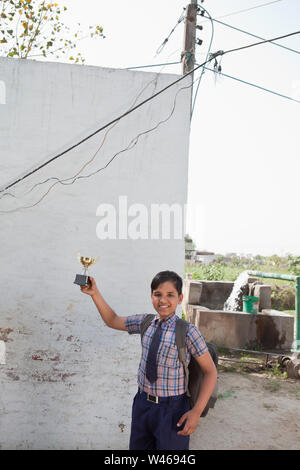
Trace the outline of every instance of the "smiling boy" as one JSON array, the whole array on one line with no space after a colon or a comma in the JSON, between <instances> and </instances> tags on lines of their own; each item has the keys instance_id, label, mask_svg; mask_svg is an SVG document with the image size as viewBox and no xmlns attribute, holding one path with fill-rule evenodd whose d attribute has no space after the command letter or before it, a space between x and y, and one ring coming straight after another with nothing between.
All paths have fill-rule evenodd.
<instances>
[{"instance_id":1,"label":"smiling boy","mask_svg":"<svg viewBox=\"0 0 300 470\"><path fill-rule=\"evenodd\" d=\"M151 285L151 300L157 315L152 321L142 338L142 353L138 371L138 391L134 398L132 410L132 420L129 450L189 450L189 436L196 429L200 416L206 405L213 391L217 377L216 369L201 333L194 325L189 324L186 339L186 353L188 362L192 355L198 362L203 372L203 381L199 396L192 410L186 392L186 383L183 364L179 361L177 347L175 342L176 308L183 300L182 287L182 279L175 273L171 271L164 271L157 274L153 279ZM91 287L81 287L82 292L91 296L99 312L107 326L119 330L126 331L130 334L140 334L142 323L146 315L133 315L125 317L118 316L106 302L100 293L93 278L91 278Z\"/></svg>"}]
</instances>

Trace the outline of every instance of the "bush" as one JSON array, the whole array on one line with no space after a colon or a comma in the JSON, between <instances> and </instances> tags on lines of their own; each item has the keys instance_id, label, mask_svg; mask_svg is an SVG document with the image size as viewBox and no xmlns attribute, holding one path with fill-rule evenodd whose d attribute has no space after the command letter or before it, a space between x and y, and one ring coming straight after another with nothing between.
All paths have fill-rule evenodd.
<instances>
[{"instance_id":1,"label":"bush","mask_svg":"<svg viewBox=\"0 0 300 470\"><path fill-rule=\"evenodd\" d=\"M272 308L280 311L289 310L295 310L295 288L290 286L275 285L272 286L271 297Z\"/></svg>"},{"instance_id":2,"label":"bush","mask_svg":"<svg viewBox=\"0 0 300 470\"><path fill-rule=\"evenodd\" d=\"M192 272L193 278L193 279L204 280L224 280L225 278L225 272L223 267L217 264L212 264L208 266L203 266L199 267L196 271Z\"/></svg>"}]
</instances>

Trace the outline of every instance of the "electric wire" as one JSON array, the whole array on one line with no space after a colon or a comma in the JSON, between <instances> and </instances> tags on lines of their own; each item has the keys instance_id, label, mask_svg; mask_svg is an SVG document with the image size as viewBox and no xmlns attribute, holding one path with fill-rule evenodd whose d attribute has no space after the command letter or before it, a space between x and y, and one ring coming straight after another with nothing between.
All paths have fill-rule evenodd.
<instances>
[{"instance_id":1,"label":"electric wire","mask_svg":"<svg viewBox=\"0 0 300 470\"><path fill-rule=\"evenodd\" d=\"M95 135L127 116L172 87L194 73L209 62L219 56L223 56L230 53L254 47L268 42L277 40L292 36L300 33L300 31L296 31L282 36L250 44L225 51L220 50L211 54L207 60L176 80L164 87L160 90L114 119L109 122L70 147L45 162L8 185L4 188L0 190L0 193L5 191L22 181L59 158L80 145Z\"/></svg>"},{"instance_id":2,"label":"electric wire","mask_svg":"<svg viewBox=\"0 0 300 470\"><path fill-rule=\"evenodd\" d=\"M259 42L252 44L244 46L242 46L238 48L236 48L223 52L223 55L242 50L255 46L260 45L282 39L295 35L300 33L300 31L295 31L297 32L290 33L271 39L265 39Z\"/></svg>"},{"instance_id":3,"label":"electric wire","mask_svg":"<svg viewBox=\"0 0 300 470\"><path fill-rule=\"evenodd\" d=\"M233 12L232 12L228 14L217 17L218 19L220 18L224 18L246 12L256 9L273 4L281 1L283 0L275 0L270 2L258 5L245 9Z\"/></svg>"},{"instance_id":4,"label":"electric wire","mask_svg":"<svg viewBox=\"0 0 300 470\"><path fill-rule=\"evenodd\" d=\"M92 158L86 162L76 174L74 177L81 173L87 165L88 166L94 160L97 154L101 149L106 139L108 132L110 132L115 126L119 121L118 119L110 128L106 131L101 143L97 150L94 154ZM158 76L156 76L156 77L146 84L138 94L135 99L133 103L129 109L131 109L136 103L139 98L144 92L152 83L157 81ZM28 194L34 190L37 186L44 184L52 180L52 179L59 180L59 178L55 177L51 177L41 182L35 184L26 194ZM11 196L15 198L16 198L16 196L10 193L4 193L4 194L0 196L0 200L1 199L5 196Z\"/></svg>"},{"instance_id":5,"label":"electric wire","mask_svg":"<svg viewBox=\"0 0 300 470\"><path fill-rule=\"evenodd\" d=\"M159 54L160 54L163 49L164 48L166 44L169 40L171 36L174 32L177 27L184 19L184 13L185 9L184 7L180 17L179 18L176 24L173 28L169 34L164 40L161 45L160 45L156 51L156 53L155 57Z\"/></svg>"},{"instance_id":6,"label":"electric wire","mask_svg":"<svg viewBox=\"0 0 300 470\"><path fill-rule=\"evenodd\" d=\"M84 169L88 165L93 161L98 153L101 149L103 145L107 135L110 130L114 128L117 123L121 121L119 120L106 132L102 141L99 148L97 150L91 159L83 165L79 171L72 177L65 179L64 181L67 181L74 178L78 177L78 176ZM155 87L156 87L158 78L159 76L162 72L164 68L168 63L166 64L160 64L162 67L154 79L153 79L148 83L146 85L138 94L135 99L130 109L135 105L138 99L150 85L154 82L156 83ZM50 177L43 181L35 184L26 194L28 194L33 191L36 187L46 183L52 180L56 180L59 182L63 181L57 177ZM0 198L1 200L1 195Z\"/></svg>"},{"instance_id":7,"label":"electric wire","mask_svg":"<svg viewBox=\"0 0 300 470\"><path fill-rule=\"evenodd\" d=\"M220 24L235 30L242 33L246 34L253 37L257 39L265 40L266 39L262 37L249 32L244 30L228 24L223 22L216 19L213 19L213 21ZM277 42L270 41L270 44L283 48L287 50L295 53L300 54L300 51L290 48L281 44L275 43ZM210 18L205 16L205 18Z\"/></svg>"},{"instance_id":8,"label":"electric wire","mask_svg":"<svg viewBox=\"0 0 300 470\"><path fill-rule=\"evenodd\" d=\"M222 72L219 72L217 73L223 76L240 82L256 88L260 89L264 91L278 96L295 102L300 103L300 100L298 100L289 96L281 94L282 93L276 92L256 84L254 84L236 77L226 74ZM205 69L211 72L214 72L215 74L215 70L205 67Z\"/></svg>"},{"instance_id":9,"label":"electric wire","mask_svg":"<svg viewBox=\"0 0 300 470\"><path fill-rule=\"evenodd\" d=\"M60 183L65 185L70 184L73 184L76 180L82 178L79 176L85 168L93 161L98 153L101 149L106 139L108 132L113 129L120 120L111 126L105 133L103 140L91 159L86 162L76 174L71 177L62 180L57 177L51 177L41 182L35 184L25 195L30 193L37 187L44 184L49 182L52 180L57 180L40 199L38 202L30 206L25 206L18 208L14 210L6 211L0 211L0 213L14 212L21 209L25 208L29 208L33 207L43 200L44 198L57 183ZM140 136L146 134L146 133L156 129L161 123L165 122L169 118L158 123L158 124L155 128L145 131L141 133L135 138L134 138L126 148L116 153L102 169L106 168L114 159L118 155L122 153L127 150L131 150L136 144L138 141ZM150 85L154 82L156 83L155 88L157 85L157 81L159 76L164 68L166 64L160 64L163 66L156 76L156 77L146 84L138 94L135 99L130 109L135 105L139 98ZM5 193L0 199L6 195L15 196L9 193ZM133 146L131 147L132 142L135 142ZM74 180L70 183L66 182L72 180ZM174 111L173 110L170 116L170 118ZM97 173L99 170L91 174ZM82 176L83 178L88 176ZM177 95L176 93L175 102Z\"/></svg>"},{"instance_id":10,"label":"electric wire","mask_svg":"<svg viewBox=\"0 0 300 470\"><path fill-rule=\"evenodd\" d=\"M86 162L76 174L72 177L66 179L63 181L67 181L71 179L75 178L91 163L92 163L98 153L101 149L106 139L108 132L114 128L116 124L120 122L120 120L119 120L115 123L106 131L101 143L91 159ZM129 109L130 109L135 105L139 98L150 85L154 82L155 82L155 86L156 88L158 78L160 73L161 73L164 68L164 65L161 70L159 72L156 77L146 84L138 94L135 99L133 103ZM58 182L62 181L59 178L55 177L51 177L41 182L37 183L29 190L27 194L28 194L33 191L36 187L46 183L52 180L57 180Z\"/></svg>"},{"instance_id":11,"label":"electric wire","mask_svg":"<svg viewBox=\"0 0 300 470\"><path fill-rule=\"evenodd\" d=\"M126 67L125 70L131 70L136 69L147 68L161 66L165 66L179 64L182 62L178 61L177 62L173 62L160 64L153 64L140 66L130 67Z\"/></svg>"},{"instance_id":12,"label":"electric wire","mask_svg":"<svg viewBox=\"0 0 300 470\"><path fill-rule=\"evenodd\" d=\"M62 152L53 157L29 172L24 175L23 177L19 178L2 189L1 188L0 193L3 192L19 183L59 158L88 140L89 139L105 129L109 127L121 119L122 119L161 94L193 73L196 70L201 67L200 66L195 69L182 76L178 79L166 86L150 97L144 100L140 104L136 105L119 116L87 136L83 139L78 142ZM203 63L201 66L205 64Z\"/></svg>"},{"instance_id":13,"label":"electric wire","mask_svg":"<svg viewBox=\"0 0 300 470\"><path fill-rule=\"evenodd\" d=\"M111 158L104 166L98 169L87 175L82 175L75 178L71 182L65 183L65 180L58 181L62 183L62 184L69 185L73 184L76 180L90 177L103 170L108 167L111 162L119 155L124 152L133 148L137 144L140 137L155 130L162 124L166 123L172 116L175 110L176 106L177 97L179 93L183 90L191 88L192 85L188 85L188 86L180 88L176 93L171 112L169 114L166 118L160 121L152 128L142 132L133 138L125 149L123 149L115 154Z\"/></svg>"},{"instance_id":14,"label":"electric wire","mask_svg":"<svg viewBox=\"0 0 300 470\"><path fill-rule=\"evenodd\" d=\"M20 210L33 208L39 204L50 192L56 184L68 185L72 185L76 180L91 177L100 172L106 169L113 161L116 157L125 152L135 147L139 140L141 136L154 131L161 125L167 122L171 118L175 111L177 98L179 93L183 90L190 88L194 84L192 83L187 86L179 88L176 93L171 111L166 118L160 121L152 128L147 130L140 133L132 139L127 146L127 147L121 150L114 154L106 164L98 169L87 175L82 175L78 176L78 172L75 176L61 180L57 178L49 178L52 179L56 179L57 181L51 185L45 193L35 203L28 206L23 206L13 209L5 211L1 210L0 209L0 213L9 213L16 212Z\"/></svg>"}]
</instances>

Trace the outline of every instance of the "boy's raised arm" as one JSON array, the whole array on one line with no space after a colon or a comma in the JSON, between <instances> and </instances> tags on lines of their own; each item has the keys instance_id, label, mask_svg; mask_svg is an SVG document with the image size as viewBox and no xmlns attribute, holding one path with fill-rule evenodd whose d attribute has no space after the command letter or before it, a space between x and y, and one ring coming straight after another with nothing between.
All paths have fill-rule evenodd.
<instances>
[{"instance_id":1,"label":"boy's raised arm","mask_svg":"<svg viewBox=\"0 0 300 470\"><path fill-rule=\"evenodd\" d=\"M89 278L91 282L91 286L84 287L82 286L80 287L82 292L91 296L104 322L111 328L119 330L126 331L125 322L126 317L121 317L116 314L106 302L98 289L94 278L90 277Z\"/></svg>"}]
</instances>

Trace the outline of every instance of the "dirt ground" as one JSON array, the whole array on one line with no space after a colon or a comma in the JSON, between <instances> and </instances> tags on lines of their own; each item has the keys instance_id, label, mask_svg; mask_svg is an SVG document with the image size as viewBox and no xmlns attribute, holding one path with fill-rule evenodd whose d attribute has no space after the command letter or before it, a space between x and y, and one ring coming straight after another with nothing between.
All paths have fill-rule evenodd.
<instances>
[{"instance_id":1,"label":"dirt ground","mask_svg":"<svg viewBox=\"0 0 300 470\"><path fill-rule=\"evenodd\" d=\"M269 370L259 366L246 366L238 371L236 363L221 362L218 381L219 397L214 409L211 409L206 417L200 419L200 423L197 429L191 437L190 450L206 449L215 450L247 450L251 449L264 450L299 450L300 446L300 380L287 378L275 368Z\"/></svg>"}]
</instances>

